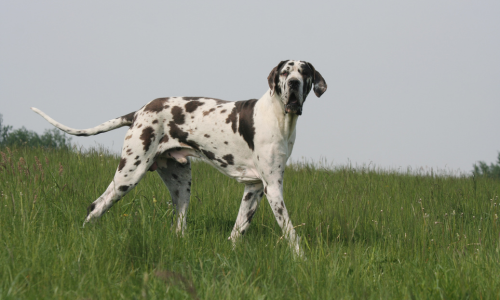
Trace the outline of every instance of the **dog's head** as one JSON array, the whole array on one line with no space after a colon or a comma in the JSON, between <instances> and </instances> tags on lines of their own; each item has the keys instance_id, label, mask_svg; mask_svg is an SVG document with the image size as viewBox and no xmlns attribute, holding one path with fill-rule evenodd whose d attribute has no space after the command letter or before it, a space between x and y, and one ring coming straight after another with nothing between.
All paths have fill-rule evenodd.
<instances>
[{"instance_id":1,"label":"dog's head","mask_svg":"<svg viewBox=\"0 0 500 300\"><path fill-rule=\"evenodd\" d=\"M287 60L285 61L281 61L271 72L268 77L268 81L272 96L276 95L283 103L286 113L293 113L298 115L302 115L302 106L312 87L317 97L319 97L327 90L327 84L322 76L310 63L302 61Z\"/></svg>"}]
</instances>

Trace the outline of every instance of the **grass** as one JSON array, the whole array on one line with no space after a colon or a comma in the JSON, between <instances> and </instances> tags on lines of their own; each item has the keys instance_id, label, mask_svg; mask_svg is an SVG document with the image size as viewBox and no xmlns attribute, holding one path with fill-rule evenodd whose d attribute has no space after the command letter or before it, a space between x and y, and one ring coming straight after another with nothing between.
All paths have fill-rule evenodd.
<instances>
[{"instance_id":1,"label":"grass","mask_svg":"<svg viewBox=\"0 0 500 300\"><path fill-rule=\"evenodd\" d=\"M141 183L97 222L82 228L87 206L106 189L118 165L118 158L103 150L92 150L84 153L67 151L20 148L16 149L1 148L0 164L0 299L325 299L498 299L500 295L500 229L498 225L500 181L484 178L441 176L345 167L329 170L313 164L296 164L287 168L284 181L285 201L292 220L300 237L308 260L297 260L281 237L281 232L264 197L250 228L234 251L228 238L234 224L244 187L203 163L193 163L193 182L187 234L179 238L171 228L173 210L168 192L156 174L150 172Z\"/></svg>"}]
</instances>

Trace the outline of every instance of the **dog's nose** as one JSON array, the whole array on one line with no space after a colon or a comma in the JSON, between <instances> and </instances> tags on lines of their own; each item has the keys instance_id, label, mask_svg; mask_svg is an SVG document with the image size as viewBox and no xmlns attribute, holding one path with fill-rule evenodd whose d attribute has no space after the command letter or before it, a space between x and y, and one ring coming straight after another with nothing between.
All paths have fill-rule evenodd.
<instances>
[{"instance_id":1,"label":"dog's nose","mask_svg":"<svg viewBox=\"0 0 500 300\"><path fill-rule=\"evenodd\" d=\"M300 84L300 81L296 79L290 79L288 82L288 86L291 88L298 88Z\"/></svg>"}]
</instances>

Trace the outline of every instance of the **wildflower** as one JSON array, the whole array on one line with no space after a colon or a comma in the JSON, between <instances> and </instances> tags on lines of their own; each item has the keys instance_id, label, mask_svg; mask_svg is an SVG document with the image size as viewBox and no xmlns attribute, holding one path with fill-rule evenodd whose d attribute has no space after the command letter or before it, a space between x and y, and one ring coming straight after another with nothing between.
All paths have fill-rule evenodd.
<instances>
[{"instance_id":1,"label":"wildflower","mask_svg":"<svg viewBox=\"0 0 500 300\"><path fill-rule=\"evenodd\" d=\"M448 215L446 212L444 216L447 217Z\"/></svg>"},{"instance_id":2,"label":"wildflower","mask_svg":"<svg viewBox=\"0 0 500 300\"><path fill-rule=\"evenodd\" d=\"M496 220L497 218L498 220L498 215L497 214L494 215Z\"/></svg>"},{"instance_id":3,"label":"wildflower","mask_svg":"<svg viewBox=\"0 0 500 300\"><path fill-rule=\"evenodd\" d=\"M426 212L424 215L424 218L428 218L429 216L428 212L427 214Z\"/></svg>"},{"instance_id":4,"label":"wildflower","mask_svg":"<svg viewBox=\"0 0 500 300\"><path fill-rule=\"evenodd\" d=\"M455 210L453 210L452 215L455 215L455 213L456 215Z\"/></svg>"}]
</instances>

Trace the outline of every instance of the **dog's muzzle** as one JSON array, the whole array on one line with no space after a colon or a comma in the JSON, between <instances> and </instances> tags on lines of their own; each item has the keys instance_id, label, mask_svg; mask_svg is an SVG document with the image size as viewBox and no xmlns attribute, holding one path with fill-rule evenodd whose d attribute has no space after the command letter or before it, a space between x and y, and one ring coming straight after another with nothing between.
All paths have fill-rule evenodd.
<instances>
[{"instance_id":1,"label":"dog's muzzle","mask_svg":"<svg viewBox=\"0 0 500 300\"><path fill-rule=\"evenodd\" d=\"M292 93L285 107L285 112L288 113L293 113L299 115L303 114L302 113L302 107L298 98L295 93Z\"/></svg>"}]
</instances>

